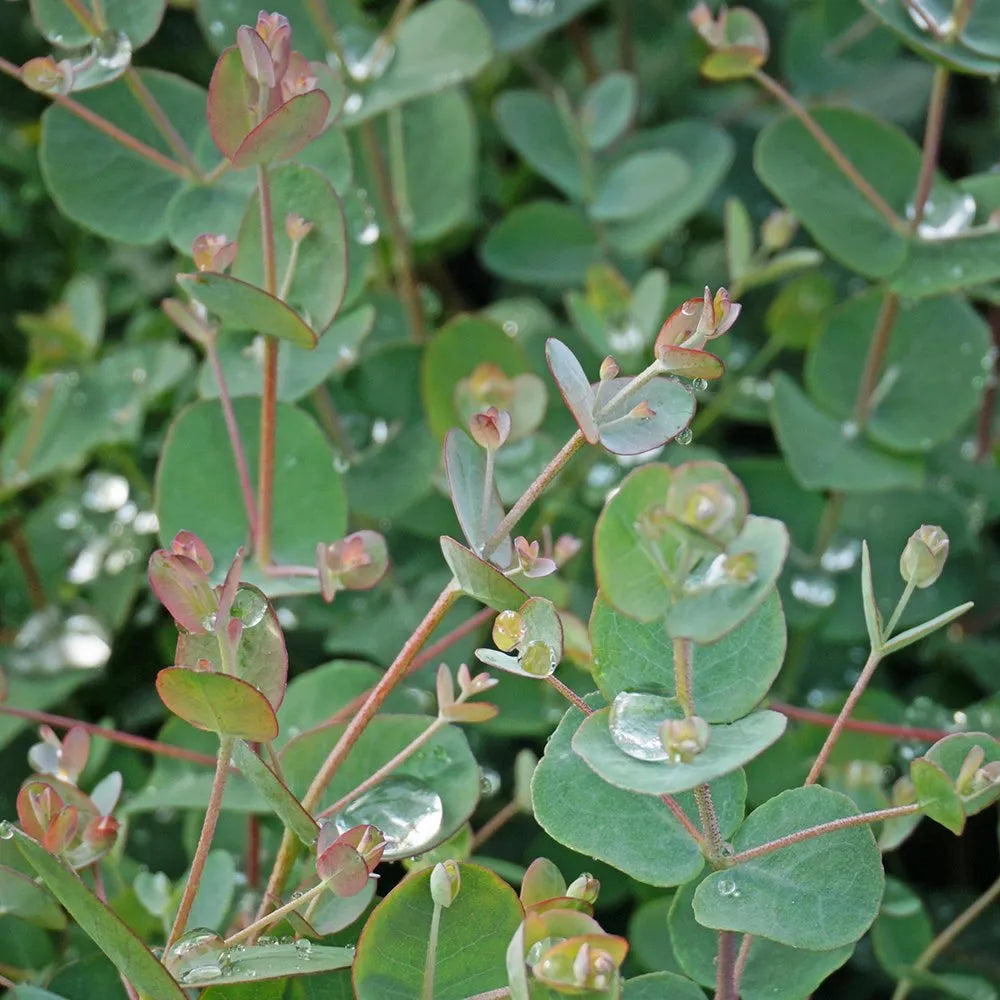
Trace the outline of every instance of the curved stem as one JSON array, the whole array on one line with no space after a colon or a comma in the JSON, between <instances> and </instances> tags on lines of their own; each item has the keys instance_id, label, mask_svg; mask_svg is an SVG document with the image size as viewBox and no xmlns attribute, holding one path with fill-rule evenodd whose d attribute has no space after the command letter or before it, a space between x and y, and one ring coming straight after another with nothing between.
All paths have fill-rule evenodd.
<instances>
[{"instance_id":1,"label":"curved stem","mask_svg":"<svg viewBox=\"0 0 1000 1000\"><path fill-rule=\"evenodd\" d=\"M913 965L914 970L926 970L941 953L976 919L994 902L1000 899L1000 877L992 885L965 910L960 914L930 942ZM892 996L892 1000L905 1000L913 986L910 980L902 978Z\"/></svg>"},{"instance_id":2,"label":"curved stem","mask_svg":"<svg viewBox=\"0 0 1000 1000\"><path fill-rule=\"evenodd\" d=\"M203 181L205 177L195 160L192 152L153 94L149 89L134 66L130 66L125 72L124 81L157 130L174 154L192 175Z\"/></svg>"},{"instance_id":3,"label":"curved stem","mask_svg":"<svg viewBox=\"0 0 1000 1000\"><path fill-rule=\"evenodd\" d=\"M552 674L545 678L546 682L563 696L569 702L586 716L593 715L593 710L571 689L567 685Z\"/></svg>"},{"instance_id":4,"label":"curved stem","mask_svg":"<svg viewBox=\"0 0 1000 1000\"><path fill-rule=\"evenodd\" d=\"M585 443L584 435L578 429L548 464L520 498L515 503L484 545L482 556L485 560L492 554L500 543L512 530L524 514L570 459Z\"/></svg>"},{"instance_id":5,"label":"curved stem","mask_svg":"<svg viewBox=\"0 0 1000 1000\"><path fill-rule=\"evenodd\" d=\"M871 651L862 671L849 694L808 774L804 784L808 786L817 781L845 725L881 660L881 654Z\"/></svg>"},{"instance_id":6,"label":"curved stem","mask_svg":"<svg viewBox=\"0 0 1000 1000\"><path fill-rule=\"evenodd\" d=\"M860 172L802 104L779 83L759 68L753 75L754 79L783 104L801 123L847 179L870 205L875 209L896 232L902 235L907 232L907 226L891 207Z\"/></svg>"},{"instance_id":7,"label":"curved stem","mask_svg":"<svg viewBox=\"0 0 1000 1000\"><path fill-rule=\"evenodd\" d=\"M885 291L879 313L869 346L855 404L854 417L860 427L864 426L869 418L872 406L872 399L899 310L900 300L896 294Z\"/></svg>"},{"instance_id":8,"label":"curved stem","mask_svg":"<svg viewBox=\"0 0 1000 1000\"><path fill-rule=\"evenodd\" d=\"M911 803L834 820L808 828L732 855L727 860L727 867L735 866L766 855L800 842L844 829L871 824L914 814L922 811L918 803Z\"/></svg>"},{"instance_id":9,"label":"curved stem","mask_svg":"<svg viewBox=\"0 0 1000 1000\"><path fill-rule=\"evenodd\" d=\"M933 742L953 734L951 730L913 727L866 720L858 720L846 719L842 725L843 729L893 737L900 740L924 741ZM768 707L783 714L792 719L829 728L836 722L837 716L830 714L796 706L779 701L768 701Z\"/></svg>"},{"instance_id":10,"label":"curved stem","mask_svg":"<svg viewBox=\"0 0 1000 1000\"><path fill-rule=\"evenodd\" d=\"M216 766L216 758L190 750L68 717L35 710L19 708L5 704L0 704L0 715L6 715L62 729L78 727L92 735L126 746L161 756L170 757L188 762L210 766Z\"/></svg>"},{"instance_id":11,"label":"curved stem","mask_svg":"<svg viewBox=\"0 0 1000 1000\"><path fill-rule=\"evenodd\" d=\"M209 799L200 836L192 862L190 871L172 928L166 942L165 951L169 949L184 932L200 883L218 820L224 791L229 772L229 764L233 742L233 737L223 736L220 740L219 753Z\"/></svg>"},{"instance_id":12,"label":"curved stem","mask_svg":"<svg viewBox=\"0 0 1000 1000\"><path fill-rule=\"evenodd\" d=\"M924 215L927 201L933 185L933 177L939 153L944 120L950 74L948 69L942 65L937 65L934 71L926 121L920 169L910 222L910 232L917 232Z\"/></svg>"},{"instance_id":13,"label":"curved stem","mask_svg":"<svg viewBox=\"0 0 1000 1000\"><path fill-rule=\"evenodd\" d=\"M286 915L300 908L320 895L327 887L326 882L321 882L282 906L269 913L265 917L250 924L235 933L225 940L225 945L228 947L245 940L255 937L258 933Z\"/></svg>"},{"instance_id":14,"label":"curved stem","mask_svg":"<svg viewBox=\"0 0 1000 1000\"><path fill-rule=\"evenodd\" d=\"M516 798L510 801L488 820L483 825L473 836L470 845L470 850L475 850L488 840L513 818L521 812L520 804Z\"/></svg>"}]
</instances>

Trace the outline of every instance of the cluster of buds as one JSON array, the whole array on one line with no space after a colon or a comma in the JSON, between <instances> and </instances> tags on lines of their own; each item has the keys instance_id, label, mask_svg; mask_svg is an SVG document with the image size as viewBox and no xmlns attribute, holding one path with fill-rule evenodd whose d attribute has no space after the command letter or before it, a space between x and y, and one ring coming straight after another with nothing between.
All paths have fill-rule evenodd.
<instances>
[{"instance_id":1,"label":"cluster of buds","mask_svg":"<svg viewBox=\"0 0 1000 1000\"><path fill-rule=\"evenodd\" d=\"M732 302L728 289L719 288L713 297L710 288L706 286L703 297L689 299L680 305L663 324L654 344L654 351L659 358L666 348L676 347L688 350L702 350L708 341L721 337L734 325L741 311L741 304Z\"/></svg>"},{"instance_id":2,"label":"cluster of buds","mask_svg":"<svg viewBox=\"0 0 1000 1000\"><path fill-rule=\"evenodd\" d=\"M291 50L292 29L287 18L280 14L260 11L255 27L243 25L237 30L237 45L245 72L258 86L259 113L266 114L295 97L318 88L318 79L310 63L301 54Z\"/></svg>"},{"instance_id":3,"label":"cluster of buds","mask_svg":"<svg viewBox=\"0 0 1000 1000\"><path fill-rule=\"evenodd\" d=\"M545 858L538 858L527 868L521 888L521 900L526 915L508 950L508 972L511 997L525 998L533 994L533 982L558 994L575 994L586 992L588 996L618 997L620 989L620 968L629 947L624 939L604 932L592 915L601 884L591 875L585 872L568 887L557 867Z\"/></svg>"},{"instance_id":4,"label":"cluster of buds","mask_svg":"<svg viewBox=\"0 0 1000 1000\"><path fill-rule=\"evenodd\" d=\"M480 446L489 452L494 452L505 444L510 434L511 424L511 418L509 412L505 410L499 410L493 405L484 411L473 414L469 421L469 430L472 437Z\"/></svg>"},{"instance_id":5,"label":"cluster of buds","mask_svg":"<svg viewBox=\"0 0 1000 1000\"><path fill-rule=\"evenodd\" d=\"M50 55L28 60L21 68L21 82L31 90L50 95L66 95L73 90L75 71L73 62L67 59L57 60Z\"/></svg>"},{"instance_id":6,"label":"cluster of buds","mask_svg":"<svg viewBox=\"0 0 1000 1000\"><path fill-rule=\"evenodd\" d=\"M459 416L468 422L470 433L480 446L497 448L508 440L517 440L533 432L540 424L544 416L547 394L544 382L535 374L525 373L509 376L495 363L483 362L475 367L467 378L459 380L454 389L454 403ZM491 420L500 422L492 430L479 419L485 414ZM498 435L502 438L499 444L486 444Z\"/></svg>"},{"instance_id":7,"label":"cluster of buds","mask_svg":"<svg viewBox=\"0 0 1000 1000\"><path fill-rule=\"evenodd\" d=\"M659 731L661 742L668 755L668 760L674 763L692 763L694 759L708 747L711 731L709 724L700 716L690 716L680 719L669 719L663 722Z\"/></svg>"},{"instance_id":8,"label":"cluster of buds","mask_svg":"<svg viewBox=\"0 0 1000 1000\"><path fill-rule=\"evenodd\" d=\"M107 854L116 842L119 825L112 813L118 802L122 787L122 776L118 771L109 774L87 795L77 787L77 781L87 762L90 742L88 734L80 727L70 728L62 740L46 725L40 728L41 741L30 749L28 759L36 774L23 784L17 797L16 806L22 829L51 853L75 868L85 867Z\"/></svg>"},{"instance_id":9,"label":"cluster of buds","mask_svg":"<svg viewBox=\"0 0 1000 1000\"><path fill-rule=\"evenodd\" d=\"M317 566L322 595L325 601L331 602L339 590L365 590L375 586L384 575L388 567L388 554L384 537L379 533L368 530L360 530L330 544L320 542L317 546Z\"/></svg>"},{"instance_id":10,"label":"cluster of buds","mask_svg":"<svg viewBox=\"0 0 1000 1000\"><path fill-rule=\"evenodd\" d=\"M1000 783L1000 760L984 764L985 756L984 747L976 745L970 749L963 762L956 780L956 789L959 795L965 798L971 798Z\"/></svg>"},{"instance_id":11,"label":"cluster of buds","mask_svg":"<svg viewBox=\"0 0 1000 1000\"><path fill-rule=\"evenodd\" d=\"M209 578L214 562L210 552L202 540L189 531L181 531L173 539L169 550L155 550L149 561L149 580L154 593L173 618L179 629L192 634L201 635L215 632L219 619L220 599Z\"/></svg>"},{"instance_id":12,"label":"cluster of buds","mask_svg":"<svg viewBox=\"0 0 1000 1000\"><path fill-rule=\"evenodd\" d=\"M497 681L484 671L472 677L467 664L460 665L457 674L459 692L456 698L454 681L447 665L441 664L438 670L436 681L436 689L439 718L449 722L475 723L487 721L497 715L498 709L494 705L482 702L469 704L468 700L496 685Z\"/></svg>"},{"instance_id":13,"label":"cluster of buds","mask_svg":"<svg viewBox=\"0 0 1000 1000\"><path fill-rule=\"evenodd\" d=\"M529 542L524 536L517 536L514 541L514 547L521 573L528 578L541 578L556 572L557 564L554 558L547 554L540 554L540 544L537 540Z\"/></svg>"}]
</instances>

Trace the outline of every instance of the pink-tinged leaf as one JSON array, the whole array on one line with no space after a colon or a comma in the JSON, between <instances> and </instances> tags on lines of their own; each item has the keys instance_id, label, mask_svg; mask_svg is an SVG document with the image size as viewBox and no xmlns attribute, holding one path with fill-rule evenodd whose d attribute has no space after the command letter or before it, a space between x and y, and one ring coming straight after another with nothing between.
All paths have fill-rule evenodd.
<instances>
[{"instance_id":1,"label":"pink-tinged leaf","mask_svg":"<svg viewBox=\"0 0 1000 1000\"><path fill-rule=\"evenodd\" d=\"M121 772L115 771L106 775L91 791L91 799L100 814L106 816L111 814L119 801L123 785L123 778Z\"/></svg>"},{"instance_id":2,"label":"pink-tinged leaf","mask_svg":"<svg viewBox=\"0 0 1000 1000\"><path fill-rule=\"evenodd\" d=\"M261 692L275 710L281 705L287 684L287 650L283 634L274 609L262 591L252 584L242 583L234 595L231 612L234 622L240 629L239 638L235 645L234 674ZM175 653L175 665L196 667L200 660L207 660L221 667L218 641L214 635L180 634Z\"/></svg>"},{"instance_id":3,"label":"pink-tinged leaf","mask_svg":"<svg viewBox=\"0 0 1000 1000\"><path fill-rule=\"evenodd\" d=\"M207 117L210 134L220 152L231 160L254 127L254 118L249 106L256 97L256 86L245 73L242 58L236 45L223 50L215 66L208 91Z\"/></svg>"},{"instance_id":4,"label":"pink-tinged leaf","mask_svg":"<svg viewBox=\"0 0 1000 1000\"><path fill-rule=\"evenodd\" d=\"M725 373L725 366L721 359L710 352L668 345L663 345L657 355L667 372L691 379L700 378L712 381L719 378Z\"/></svg>"},{"instance_id":5,"label":"pink-tinged leaf","mask_svg":"<svg viewBox=\"0 0 1000 1000\"><path fill-rule=\"evenodd\" d=\"M274 88L277 82L275 65L268 47L261 36L252 28L242 24L237 30L237 45L245 72L256 82L269 90Z\"/></svg>"},{"instance_id":6,"label":"pink-tinged leaf","mask_svg":"<svg viewBox=\"0 0 1000 1000\"><path fill-rule=\"evenodd\" d=\"M17 813L22 828L29 836L38 841L42 840L51 822L64 806L64 803L59 795L48 783L36 779L25 784L19 791L16 802Z\"/></svg>"},{"instance_id":7,"label":"pink-tinged leaf","mask_svg":"<svg viewBox=\"0 0 1000 1000\"><path fill-rule=\"evenodd\" d=\"M211 573L214 566L214 561L210 551L203 541L192 532L183 530L177 533L171 543L171 551L176 554L185 556L195 562L207 573Z\"/></svg>"},{"instance_id":8,"label":"pink-tinged leaf","mask_svg":"<svg viewBox=\"0 0 1000 1000\"><path fill-rule=\"evenodd\" d=\"M240 168L288 159L299 152L324 131L330 109L330 100L322 90L314 90L295 97L281 105L250 132L239 146L232 158L233 166Z\"/></svg>"},{"instance_id":9,"label":"pink-tinged leaf","mask_svg":"<svg viewBox=\"0 0 1000 1000\"><path fill-rule=\"evenodd\" d=\"M272 706L261 692L246 682L231 675L193 670L185 667L170 667L159 672L156 683L158 693L167 708L196 728L224 735L260 742L269 741L277 735L278 726Z\"/></svg>"},{"instance_id":10,"label":"pink-tinged leaf","mask_svg":"<svg viewBox=\"0 0 1000 1000\"><path fill-rule=\"evenodd\" d=\"M347 897L354 896L365 888L369 878L369 871L362 857L354 847L337 840L329 847L317 854L316 868L319 876L336 895Z\"/></svg>"},{"instance_id":11,"label":"pink-tinged leaf","mask_svg":"<svg viewBox=\"0 0 1000 1000\"><path fill-rule=\"evenodd\" d=\"M315 348L319 337L290 306L260 288L231 276L209 272L198 273L178 275L178 283L195 299L233 328L249 330L289 341L307 349Z\"/></svg>"},{"instance_id":12,"label":"pink-tinged leaf","mask_svg":"<svg viewBox=\"0 0 1000 1000\"><path fill-rule=\"evenodd\" d=\"M228 570L219 594L218 600L219 604L218 611L218 616L221 621L229 618L239 583L243 565L244 549L240 546Z\"/></svg>"},{"instance_id":13,"label":"pink-tinged leaf","mask_svg":"<svg viewBox=\"0 0 1000 1000\"><path fill-rule=\"evenodd\" d=\"M598 442L598 432L594 414L595 393L580 363L567 346L555 338L549 338L546 343L546 357L550 370L564 400L586 440L592 444Z\"/></svg>"},{"instance_id":14,"label":"pink-tinged leaf","mask_svg":"<svg viewBox=\"0 0 1000 1000\"><path fill-rule=\"evenodd\" d=\"M89 753L90 737L86 730L79 726L74 726L66 734L62 742L61 763L61 769L70 781L74 782L86 765Z\"/></svg>"},{"instance_id":15,"label":"pink-tinged leaf","mask_svg":"<svg viewBox=\"0 0 1000 1000\"><path fill-rule=\"evenodd\" d=\"M78 810L73 806L68 806L61 810L46 830L41 842L43 847L51 854L60 855L70 846L77 833L79 818Z\"/></svg>"},{"instance_id":16,"label":"pink-tinged leaf","mask_svg":"<svg viewBox=\"0 0 1000 1000\"><path fill-rule=\"evenodd\" d=\"M525 871L520 890L520 898L523 906L528 909L545 900L564 897L568 888L565 880L557 866L547 858L539 857L534 860Z\"/></svg>"},{"instance_id":17,"label":"pink-tinged leaf","mask_svg":"<svg viewBox=\"0 0 1000 1000\"><path fill-rule=\"evenodd\" d=\"M332 843L346 844L356 850L362 858L369 872L373 871L381 861L388 842L381 831L371 824L361 824L351 828L334 838L333 835L336 831L336 823L325 824L318 842L318 853L322 853Z\"/></svg>"},{"instance_id":18,"label":"pink-tinged leaf","mask_svg":"<svg viewBox=\"0 0 1000 1000\"><path fill-rule=\"evenodd\" d=\"M217 608L217 598L205 572L199 565L189 558L162 550L157 550L151 556L149 562L149 577L151 586L157 597L180 627L193 634L204 634L214 627L214 620Z\"/></svg>"}]
</instances>

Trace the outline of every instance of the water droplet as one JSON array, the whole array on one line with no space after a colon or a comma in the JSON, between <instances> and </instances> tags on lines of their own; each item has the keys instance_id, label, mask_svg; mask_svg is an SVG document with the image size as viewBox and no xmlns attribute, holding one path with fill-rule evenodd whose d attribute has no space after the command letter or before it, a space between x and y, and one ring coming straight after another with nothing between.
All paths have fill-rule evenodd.
<instances>
[{"instance_id":1,"label":"water droplet","mask_svg":"<svg viewBox=\"0 0 1000 1000\"><path fill-rule=\"evenodd\" d=\"M857 438L860 432L860 427L857 421L851 420L846 420L841 426L841 434L844 439L849 441Z\"/></svg>"},{"instance_id":2,"label":"water droplet","mask_svg":"<svg viewBox=\"0 0 1000 1000\"><path fill-rule=\"evenodd\" d=\"M71 530L79 526L81 519L81 514L78 508L74 507L65 507L60 510L56 517L56 525L63 530Z\"/></svg>"},{"instance_id":3,"label":"water droplet","mask_svg":"<svg viewBox=\"0 0 1000 1000\"><path fill-rule=\"evenodd\" d=\"M708 387L708 381L703 378L695 378L692 382L692 386L695 391L705 391Z\"/></svg>"},{"instance_id":4,"label":"water droplet","mask_svg":"<svg viewBox=\"0 0 1000 1000\"><path fill-rule=\"evenodd\" d=\"M861 542L853 537L842 541L835 541L823 552L820 558L821 567L828 572L835 573L845 572L853 568L856 564L861 551Z\"/></svg>"},{"instance_id":5,"label":"water droplet","mask_svg":"<svg viewBox=\"0 0 1000 1000\"><path fill-rule=\"evenodd\" d=\"M217 624L217 614L213 612L206 615L201 621L202 628L209 632L214 632Z\"/></svg>"},{"instance_id":6,"label":"water droplet","mask_svg":"<svg viewBox=\"0 0 1000 1000\"><path fill-rule=\"evenodd\" d=\"M725 878L719 880L717 884L717 890L720 895L729 898L738 898L740 894L736 884L732 879Z\"/></svg>"},{"instance_id":7,"label":"water droplet","mask_svg":"<svg viewBox=\"0 0 1000 1000\"><path fill-rule=\"evenodd\" d=\"M131 63L132 47L129 37L123 32L108 29L94 38L88 51L79 59L73 61L72 91L76 91L88 89L109 83L122 75Z\"/></svg>"},{"instance_id":8,"label":"water droplet","mask_svg":"<svg viewBox=\"0 0 1000 1000\"><path fill-rule=\"evenodd\" d=\"M379 38L360 56L348 49L344 55L344 65L349 76L358 83L364 83L379 79L387 70L395 54L395 47Z\"/></svg>"},{"instance_id":9,"label":"water droplet","mask_svg":"<svg viewBox=\"0 0 1000 1000\"><path fill-rule=\"evenodd\" d=\"M555 652L546 642L539 640L535 640L528 643L519 658L519 665L523 671L533 677L545 677L551 675L558 663Z\"/></svg>"},{"instance_id":10,"label":"water droplet","mask_svg":"<svg viewBox=\"0 0 1000 1000\"><path fill-rule=\"evenodd\" d=\"M107 538L101 537L96 537L85 545L67 571L67 581L76 585L82 585L92 581L100 574L106 553L110 544Z\"/></svg>"},{"instance_id":11,"label":"water droplet","mask_svg":"<svg viewBox=\"0 0 1000 1000\"><path fill-rule=\"evenodd\" d=\"M124 476L102 472L93 472L86 477L82 501L84 506L93 511L105 513L116 511L128 500L130 490L128 481Z\"/></svg>"},{"instance_id":12,"label":"water droplet","mask_svg":"<svg viewBox=\"0 0 1000 1000\"><path fill-rule=\"evenodd\" d=\"M358 243L364 246L369 246L374 244L380 237L380 229L378 224L373 217L366 220L362 227L358 231L355 238Z\"/></svg>"},{"instance_id":13,"label":"water droplet","mask_svg":"<svg viewBox=\"0 0 1000 1000\"><path fill-rule=\"evenodd\" d=\"M159 531L159 522L156 513L152 511L141 511L137 513L133 522L133 529L136 533L141 535L154 534Z\"/></svg>"},{"instance_id":14,"label":"water droplet","mask_svg":"<svg viewBox=\"0 0 1000 1000\"><path fill-rule=\"evenodd\" d=\"M225 28L224 23L218 20L214 20L209 25L209 33L217 37L223 35Z\"/></svg>"},{"instance_id":15,"label":"water droplet","mask_svg":"<svg viewBox=\"0 0 1000 1000\"><path fill-rule=\"evenodd\" d=\"M408 857L427 849L440 831L443 818L443 804L439 795L422 780L404 775L389 777L356 799L332 819L340 833L359 825L366 824L374 825L386 837L387 845L383 857L387 860Z\"/></svg>"},{"instance_id":16,"label":"water droplet","mask_svg":"<svg viewBox=\"0 0 1000 1000\"><path fill-rule=\"evenodd\" d=\"M303 959L309 959L312 951L312 944L307 938L300 938L295 941L295 950L298 956Z\"/></svg>"},{"instance_id":17,"label":"water droplet","mask_svg":"<svg viewBox=\"0 0 1000 1000\"><path fill-rule=\"evenodd\" d=\"M837 588L831 578L824 574L800 574L793 577L790 584L791 593L797 600L812 607L823 608L831 606L837 598Z\"/></svg>"},{"instance_id":18,"label":"water droplet","mask_svg":"<svg viewBox=\"0 0 1000 1000\"><path fill-rule=\"evenodd\" d=\"M519 16L535 18L549 17L554 13L556 5L555 0L508 0L509 8L512 14Z\"/></svg>"},{"instance_id":19,"label":"water droplet","mask_svg":"<svg viewBox=\"0 0 1000 1000\"><path fill-rule=\"evenodd\" d=\"M975 217L976 207L975 199L970 195L955 189L936 188L926 200L918 232L921 237L932 240L953 237L968 229ZM906 210L907 218L912 219L914 215L914 205L908 204ZM953 277L961 277L961 267L958 274Z\"/></svg>"},{"instance_id":20,"label":"water droplet","mask_svg":"<svg viewBox=\"0 0 1000 1000\"><path fill-rule=\"evenodd\" d=\"M245 628L252 628L261 622L265 615L267 608L267 599L257 588L245 585L241 585L237 590L232 604L231 615L242 622Z\"/></svg>"},{"instance_id":21,"label":"water droplet","mask_svg":"<svg viewBox=\"0 0 1000 1000\"><path fill-rule=\"evenodd\" d=\"M693 432L689 427L685 427L676 434L675 440L678 445L686 445L690 444L693 438Z\"/></svg>"},{"instance_id":22,"label":"water droplet","mask_svg":"<svg viewBox=\"0 0 1000 1000\"><path fill-rule=\"evenodd\" d=\"M485 766L480 766L480 789L481 797L486 798L490 798L496 795L500 789L501 785L501 778L499 773L495 769Z\"/></svg>"},{"instance_id":23,"label":"water droplet","mask_svg":"<svg viewBox=\"0 0 1000 1000\"><path fill-rule=\"evenodd\" d=\"M641 351L644 346L644 337L641 329L633 322L629 322L625 327L608 330L608 344L615 353L635 353Z\"/></svg>"},{"instance_id":24,"label":"water droplet","mask_svg":"<svg viewBox=\"0 0 1000 1000\"><path fill-rule=\"evenodd\" d=\"M942 4L941 0L917 0L904 5L912 21L920 30L928 33L937 38L943 38L951 33L954 29L954 21L950 10Z\"/></svg>"},{"instance_id":25,"label":"water droplet","mask_svg":"<svg viewBox=\"0 0 1000 1000\"><path fill-rule=\"evenodd\" d=\"M226 951L223 940L216 932L206 928L196 928L185 933L163 955L163 964L176 980L184 984L192 984L197 981L217 979L222 976L226 960Z\"/></svg>"},{"instance_id":26,"label":"water droplet","mask_svg":"<svg viewBox=\"0 0 1000 1000\"><path fill-rule=\"evenodd\" d=\"M9 840L13 838L14 834L14 829L12 824L8 820L0 821L0 840Z\"/></svg>"},{"instance_id":27,"label":"water droplet","mask_svg":"<svg viewBox=\"0 0 1000 1000\"><path fill-rule=\"evenodd\" d=\"M517 337L519 330L519 325L513 320L505 320L502 325L503 332L510 337Z\"/></svg>"},{"instance_id":28,"label":"water droplet","mask_svg":"<svg viewBox=\"0 0 1000 1000\"><path fill-rule=\"evenodd\" d=\"M377 445L382 445L389 439L389 424L384 418L377 418L373 423L371 433L373 443Z\"/></svg>"},{"instance_id":29,"label":"water droplet","mask_svg":"<svg viewBox=\"0 0 1000 1000\"><path fill-rule=\"evenodd\" d=\"M684 716L675 698L646 693L625 691L619 693L613 701L609 716L609 731L613 741L624 752L635 759L647 761L666 761L669 755L660 737L660 727L664 721Z\"/></svg>"},{"instance_id":30,"label":"water droplet","mask_svg":"<svg viewBox=\"0 0 1000 1000\"><path fill-rule=\"evenodd\" d=\"M743 395L764 402L768 402L773 399L774 391L773 385L769 381L751 376L742 376L738 383L738 390Z\"/></svg>"},{"instance_id":31,"label":"water droplet","mask_svg":"<svg viewBox=\"0 0 1000 1000\"><path fill-rule=\"evenodd\" d=\"M346 115L355 115L360 111L363 104L363 97L360 93L352 92L346 98L343 105L343 110Z\"/></svg>"}]
</instances>

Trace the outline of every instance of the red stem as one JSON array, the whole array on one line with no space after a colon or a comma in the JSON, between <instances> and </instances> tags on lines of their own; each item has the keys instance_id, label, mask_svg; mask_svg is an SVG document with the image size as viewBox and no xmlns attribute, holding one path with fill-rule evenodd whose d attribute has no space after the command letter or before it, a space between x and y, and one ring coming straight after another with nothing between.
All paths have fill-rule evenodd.
<instances>
[{"instance_id":1,"label":"red stem","mask_svg":"<svg viewBox=\"0 0 1000 1000\"><path fill-rule=\"evenodd\" d=\"M190 172L182 166L160 152L142 142L109 121L73 99L63 95L53 94L44 94L51 100L107 136L138 155L148 160L164 170L184 179L190 179ZM20 68L0 56L0 72L20 81L21 77Z\"/></svg>"},{"instance_id":2,"label":"red stem","mask_svg":"<svg viewBox=\"0 0 1000 1000\"><path fill-rule=\"evenodd\" d=\"M252 539L257 538L258 524L258 516L244 448L235 416L231 398L219 356L216 337L212 336L206 343L205 349L219 390L219 397L237 470Z\"/></svg>"},{"instance_id":3,"label":"red stem","mask_svg":"<svg viewBox=\"0 0 1000 1000\"><path fill-rule=\"evenodd\" d=\"M48 603L41 577L38 571L31 553L29 543L22 524L17 518L5 528L6 539L13 550L24 577L31 605L36 611L46 608Z\"/></svg>"},{"instance_id":4,"label":"red stem","mask_svg":"<svg viewBox=\"0 0 1000 1000\"><path fill-rule=\"evenodd\" d=\"M92 735L104 738L110 741L158 755L214 767L216 763L216 758L193 751L63 716L27 709L17 708L10 705L0 704L0 715L7 715L62 729L78 727Z\"/></svg>"},{"instance_id":5,"label":"red stem","mask_svg":"<svg viewBox=\"0 0 1000 1000\"><path fill-rule=\"evenodd\" d=\"M863 720L847 719L842 728L856 731L888 736L903 740L926 741L933 742L953 734L950 730L915 727ZM779 701L769 701L768 707L798 721L809 723L831 729L837 719L835 715L796 706Z\"/></svg>"}]
</instances>

